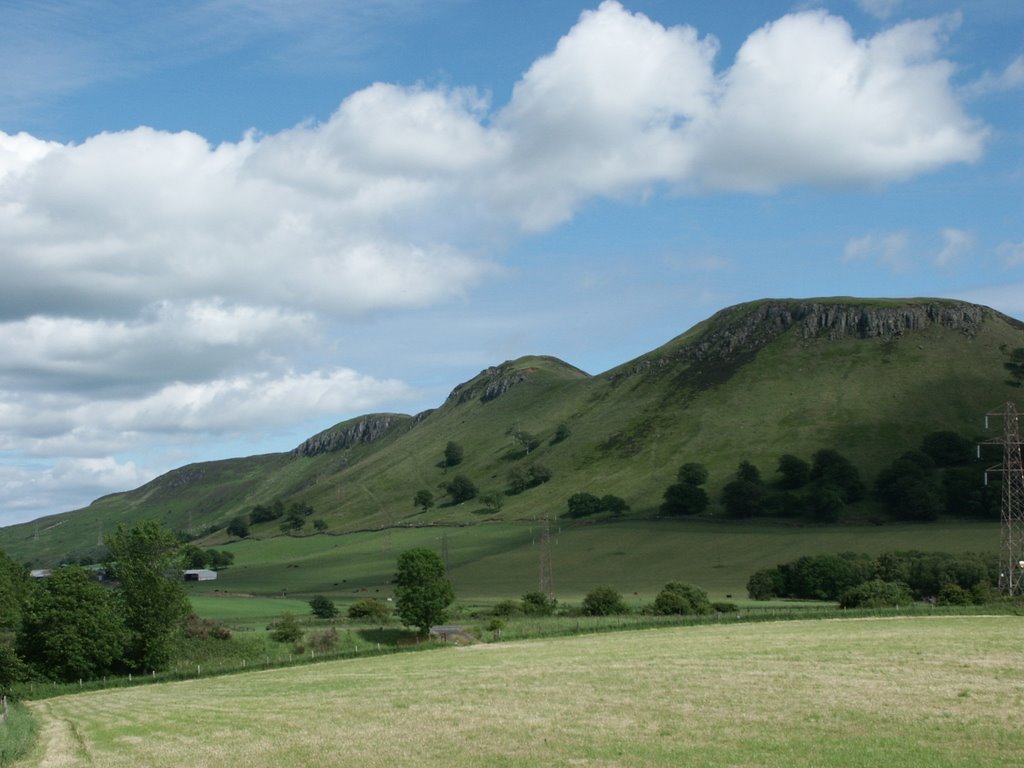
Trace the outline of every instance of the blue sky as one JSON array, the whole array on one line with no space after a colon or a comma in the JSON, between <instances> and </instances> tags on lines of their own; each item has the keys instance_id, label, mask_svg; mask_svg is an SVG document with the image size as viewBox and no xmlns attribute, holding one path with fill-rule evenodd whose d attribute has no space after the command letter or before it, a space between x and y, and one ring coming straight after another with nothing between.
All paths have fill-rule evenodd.
<instances>
[{"instance_id":1,"label":"blue sky","mask_svg":"<svg viewBox=\"0 0 1024 768\"><path fill-rule=\"evenodd\" d=\"M0 3L0 525L71 509L189 462L290 449L315 432L363 412L420 410L438 405L452 388L487 366L526 354L550 354L596 374L654 348L725 306L762 297L938 296L968 299L1024 319L1024 4L993 0L865 0L841 2L571 2L567 0L258 0L197 0L152 4L82 0L24 3Z\"/></svg>"}]
</instances>

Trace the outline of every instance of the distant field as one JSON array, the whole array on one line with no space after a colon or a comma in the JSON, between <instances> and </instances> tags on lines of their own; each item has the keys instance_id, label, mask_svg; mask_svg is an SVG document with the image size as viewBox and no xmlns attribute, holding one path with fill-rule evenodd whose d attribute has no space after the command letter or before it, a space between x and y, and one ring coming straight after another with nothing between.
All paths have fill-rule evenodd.
<instances>
[{"instance_id":1,"label":"distant field","mask_svg":"<svg viewBox=\"0 0 1024 768\"><path fill-rule=\"evenodd\" d=\"M555 593L563 601L579 601L593 586L610 583L634 603L649 602L668 580L683 580L704 587L714 599L744 599L746 581L754 571L809 554L849 551L873 553L903 549L997 552L999 540L999 523L949 522L915 525L795 527L760 523L737 524L671 520L659 521L627 520L599 525L574 525L558 520L551 523L551 555ZM445 548L459 603L484 606L499 599L517 597L538 587L540 526L535 522L504 521L467 527L404 528L336 536L279 537L262 541L250 540L225 546L236 555L236 564L222 573L217 581L190 585L191 596L238 593L305 600L320 592L344 605L362 597L388 597L398 553L413 546L427 546L440 554ZM233 620L241 615L266 616L297 608L293 603L240 600L217 596L216 602L202 602L200 614ZM309 612L304 603L297 612Z\"/></svg>"},{"instance_id":2,"label":"distant field","mask_svg":"<svg viewBox=\"0 0 1024 768\"><path fill-rule=\"evenodd\" d=\"M940 618L815 621L665 629L450 649L69 696L31 703L43 736L24 766L167 767L244 764L247 768L335 765L502 766L636 765L655 766L977 766L1015 765L1024 746L1018 715L1024 698L1024 672L1019 640L1024 623L1020 617L944 617Z\"/></svg>"}]
</instances>

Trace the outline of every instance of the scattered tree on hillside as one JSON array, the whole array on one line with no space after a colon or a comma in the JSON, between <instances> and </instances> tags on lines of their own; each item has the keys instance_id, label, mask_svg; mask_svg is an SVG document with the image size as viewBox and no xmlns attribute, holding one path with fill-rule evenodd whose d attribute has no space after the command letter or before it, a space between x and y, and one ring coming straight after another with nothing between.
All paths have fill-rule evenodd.
<instances>
[{"instance_id":1,"label":"scattered tree on hillside","mask_svg":"<svg viewBox=\"0 0 1024 768\"><path fill-rule=\"evenodd\" d=\"M121 527L106 541L112 561L110 568L120 585L120 593L124 602L125 620L130 635L126 660L134 669L155 670L163 668L170 660L176 635L188 611L188 603L181 578L180 545L173 535L154 521L144 521L131 528Z\"/></svg>"},{"instance_id":2,"label":"scattered tree on hillside","mask_svg":"<svg viewBox=\"0 0 1024 768\"><path fill-rule=\"evenodd\" d=\"M250 527L249 522L243 517L239 516L233 518L228 525L226 531L229 535L244 539L250 537Z\"/></svg>"},{"instance_id":3,"label":"scattered tree on hillside","mask_svg":"<svg viewBox=\"0 0 1024 768\"><path fill-rule=\"evenodd\" d=\"M593 515L601 512L603 508L600 498L588 492L579 492L572 495L567 501L567 516L571 518L578 518Z\"/></svg>"},{"instance_id":4,"label":"scattered tree on hillside","mask_svg":"<svg viewBox=\"0 0 1024 768\"><path fill-rule=\"evenodd\" d=\"M677 482L667 487L663 495L663 502L660 509L663 514L670 515L693 515L702 513L707 509L709 502L708 495L702 487L708 480L708 471L703 464L692 462L682 464L677 473Z\"/></svg>"},{"instance_id":5,"label":"scattered tree on hillside","mask_svg":"<svg viewBox=\"0 0 1024 768\"><path fill-rule=\"evenodd\" d=\"M328 523L321 518L316 518L318 519L313 520L313 526L316 532L321 533L325 533L328 529Z\"/></svg>"},{"instance_id":6,"label":"scattered tree on hillside","mask_svg":"<svg viewBox=\"0 0 1024 768\"><path fill-rule=\"evenodd\" d=\"M1010 377L1005 383L1011 386L1019 388L1024 386L1024 348L1017 348L1008 353L1009 360L1003 364Z\"/></svg>"},{"instance_id":7,"label":"scattered tree on hillside","mask_svg":"<svg viewBox=\"0 0 1024 768\"><path fill-rule=\"evenodd\" d=\"M406 625L417 627L422 635L428 634L430 627L444 621L447 606L454 600L454 592L443 562L434 551L424 548L415 548L403 552L398 559L395 580L395 611Z\"/></svg>"},{"instance_id":8,"label":"scattered tree on hillside","mask_svg":"<svg viewBox=\"0 0 1024 768\"><path fill-rule=\"evenodd\" d=\"M779 482L780 487L787 490L795 490L803 487L809 482L810 478L811 467L809 463L791 454L785 454L779 457L777 471L781 478Z\"/></svg>"},{"instance_id":9,"label":"scattered tree on hillside","mask_svg":"<svg viewBox=\"0 0 1024 768\"><path fill-rule=\"evenodd\" d=\"M480 500L488 512L492 514L498 514L502 510L504 503L504 495L499 492L495 491L481 495Z\"/></svg>"},{"instance_id":10,"label":"scattered tree on hillside","mask_svg":"<svg viewBox=\"0 0 1024 768\"><path fill-rule=\"evenodd\" d=\"M858 501L864 497L865 489L858 470L849 460L834 449L822 449L813 454L810 479L819 485L829 485L835 487L842 495L845 503L852 503Z\"/></svg>"},{"instance_id":11,"label":"scattered tree on hillside","mask_svg":"<svg viewBox=\"0 0 1024 768\"><path fill-rule=\"evenodd\" d=\"M371 598L364 598L350 605L347 611L348 618L355 620L367 620L375 624L382 624L387 622L390 618L392 611L391 607L385 602Z\"/></svg>"},{"instance_id":12,"label":"scattered tree on hillside","mask_svg":"<svg viewBox=\"0 0 1024 768\"><path fill-rule=\"evenodd\" d=\"M433 493L427 489L421 489L415 493L413 501L414 506L419 507L422 513L425 513L435 506L435 501Z\"/></svg>"},{"instance_id":13,"label":"scattered tree on hillside","mask_svg":"<svg viewBox=\"0 0 1024 768\"><path fill-rule=\"evenodd\" d=\"M444 486L447 494L449 495L453 504L461 503L472 499L476 497L478 492L476 485L467 477L461 474L456 476Z\"/></svg>"},{"instance_id":14,"label":"scattered tree on hillside","mask_svg":"<svg viewBox=\"0 0 1024 768\"><path fill-rule=\"evenodd\" d=\"M553 445L562 442L571 435L571 431L567 424L561 422L557 427L549 444Z\"/></svg>"},{"instance_id":15,"label":"scattered tree on hillside","mask_svg":"<svg viewBox=\"0 0 1024 768\"><path fill-rule=\"evenodd\" d=\"M464 452L462 446L454 441L449 441L445 448L442 462L442 466L447 468L456 466L462 462L464 457Z\"/></svg>"},{"instance_id":16,"label":"scattered tree on hillside","mask_svg":"<svg viewBox=\"0 0 1024 768\"><path fill-rule=\"evenodd\" d=\"M929 456L937 467L945 467L960 466L970 463L975 457L975 448L973 443L968 439L952 431L937 431L927 435L922 439L921 451Z\"/></svg>"},{"instance_id":17,"label":"scattered tree on hillside","mask_svg":"<svg viewBox=\"0 0 1024 768\"><path fill-rule=\"evenodd\" d=\"M932 458L924 452L911 451L903 454L879 474L875 483L875 493L888 512L899 520L935 520L944 509L944 501Z\"/></svg>"},{"instance_id":18,"label":"scattered tree on hillside","mask_svg":"<svg viewBox=\"0 0 1024 768\"><path fill-rule=\"evenodd\" d=\"M603 511L611 512L614 515L620 515L630 510L629 504L621 497L611 494L607 494L601 497L601 506Z\"/></svg>"},{"instance_id":19,"label":"scattered tree on hillside","mask_svg":"<svg viewBox=\"0 0 1024 768\"><path fill-rule=\"evenodd\" d=\"M536 436L528 432L516 429L509 430L514 443L521 448L523 453L527 455L538 448L541 442Z\"/></svg>"},{"instance_id":20,"label":"scattered tree on hillside","mask_svg":"<svg viewBox=\"0 0 1024 768\"><path fill-rule=\"evenodd\" d=\"M744 518L757 516L763 513L768 494L757 467L748 461L743 460L739 465L734 480L723 486L721 499L727 515L737 518Z\"/></svg>"},{"instance_id":21,"label":"scattered tree on hillside","mask_svg":"<svg viewBox=\"0 0 1024 768\"><path fill-rule=\"evenodd\" d=\"M582 611L584 615L595 616L604 616L628 613L629 610L619 592L610 586L603 585L596 587L583 598L582 605Z\"/></svg>"},{"instance_id":22,"label":"scattered tree on hillside","mask_svg":"<svg viewBox=\"0 0 1024 768\"><path fill-rule=\"evenodd\" d=\"M553 476L552 471L546 466L538 463L525 467L515 467L509 472L507 494L512 495L518 494L549 481Z\"/></svg>"}]
</instances>

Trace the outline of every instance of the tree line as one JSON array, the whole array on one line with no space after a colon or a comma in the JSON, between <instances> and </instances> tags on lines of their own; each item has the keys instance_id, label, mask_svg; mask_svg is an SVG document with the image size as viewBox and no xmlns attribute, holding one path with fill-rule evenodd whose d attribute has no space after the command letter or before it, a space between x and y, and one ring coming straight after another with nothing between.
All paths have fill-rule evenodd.
<instances>
[{"instance_id":1,"label":"tree line","mask_svg":"<svg viewBox=\"0 0 1024 768\"><path fill-rule=\"evenodd\" d=\"M121 525L106 541L110 559L99 573L75 565L58 568L42 579L30 579L26 569L0 552L0 687L5 690L18 680L41 679L66 682L128 672L160 671L171 661L183 622L190 611L181 576L182 546L174 534L153 522L143 522L129 528Z\"/></svg>"}]
</instances>

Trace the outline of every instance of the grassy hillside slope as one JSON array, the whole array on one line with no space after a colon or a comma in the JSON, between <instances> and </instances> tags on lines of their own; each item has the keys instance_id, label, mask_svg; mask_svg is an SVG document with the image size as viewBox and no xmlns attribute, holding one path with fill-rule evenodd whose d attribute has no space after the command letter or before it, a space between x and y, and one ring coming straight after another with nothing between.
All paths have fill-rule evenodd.
<instances>
[{"instance_id":1,"label":"grassy hillside slope","mask_svg":"<svg viewBox=\"0 0 1024 768\"><path fill-rule=\"evenodd\" d=\"M133 491L102 498L82 510L0 530L0 547L20 560L48 562L94 549L101 530L110 532L117 523L153 517L174 528L201 533L274 498L311 504L333 534L411 525L463 525L490 522L526 525L543 514L561 515L568 497L578 491L622 496L632 507L628 517L644 519L656 516L662 493L684 461L702 461L710 470L709 492L714 499L742 459L752 460L771 481L778 455L789 452L808 459L817 448L835 447L856 462L866 480L930 431L951 429L971 438L980 434L983 414L1019 393L1005 382L1003 364L1010 349L1024 346L1023 325L992 310L964 303L931 299L869 301L865 299L765 300L726 309L660 348L596 377L552 358L526 357L491 368L456 388L440 408L414 417L380 414L349 420L307 441L294 452L188 466ZM411 502L417 489L430 489L444 503L443 485L457 473L470 477L482 493L507 490L510 471L535 463L551 469L551 482L505 499L500 513L487 512L477 501L435 507L424 515ZM448 440L462 444L466 460L456 468L439 465ZM530 432L542 441L529 455L514 438L517 432ZM254 527L254 538L280 537L276 522ZM870 501L851 510L852 519L863 519L873 511ZM215 531L202 542L220 547L229 540ZM562 423L572 434L557 443L551 440Z\"/></svg>"}]
</instances>

